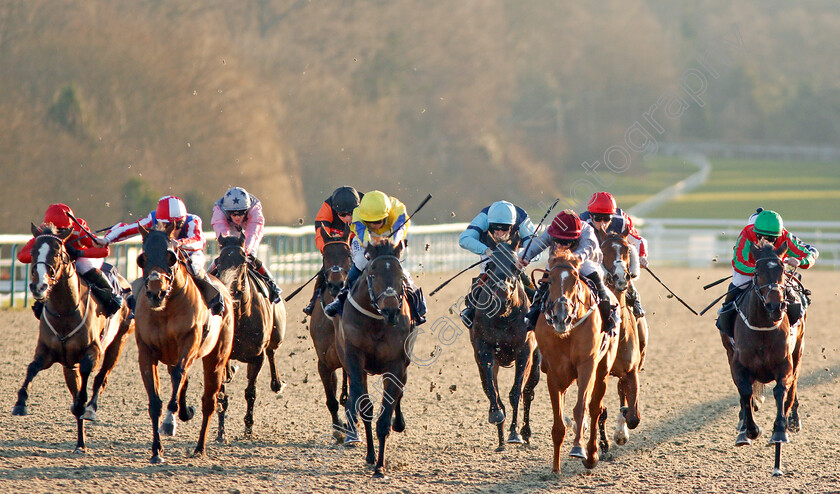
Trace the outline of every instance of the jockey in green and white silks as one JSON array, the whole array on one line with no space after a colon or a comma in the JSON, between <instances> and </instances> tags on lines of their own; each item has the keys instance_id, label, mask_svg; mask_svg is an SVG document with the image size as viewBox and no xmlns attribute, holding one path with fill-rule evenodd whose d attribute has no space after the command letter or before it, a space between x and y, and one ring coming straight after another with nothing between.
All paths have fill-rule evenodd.
<instances>
[{"instance_id":1,"label":"jockey in green and white silks","mask_svg":"<svg viewBox=\"0 0 840 494\"><path fill-rule=\"evenodd\" d=\"M746 227L742 230L734 247L732 261L733 277L723 304L718 313L717 328L729 337L733 336L735 317L735 301L746 290L753 279L756 260L752 258L750 247L761 238L765 239L776 248L786 245L784 262L790 266L808 269L813 265L819 255L816 248L802 241L784 228L781 216L776 212L759 208L749 219ZM789 324L793 325L801 314L802 307L794 303L788 305Z\"/></svg>"}]
</instances>

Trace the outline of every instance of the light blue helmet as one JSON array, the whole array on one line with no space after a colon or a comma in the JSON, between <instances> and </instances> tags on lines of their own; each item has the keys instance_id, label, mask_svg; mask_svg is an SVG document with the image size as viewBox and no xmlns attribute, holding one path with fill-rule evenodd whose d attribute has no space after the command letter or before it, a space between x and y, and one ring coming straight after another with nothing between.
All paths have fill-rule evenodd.
<instances>
[{"instance_id":1,"label":"light blue helmet","mask_svg":"<svg viewBox=\"0 0 840 494\"><path fill-rule=\"evenodd\" d=\"M517 214L515 206L511 203L506 201L497 201L490 206L487 214L489 223L494 224L513 225L515 222Z\"/></svg>"}]
</instances>

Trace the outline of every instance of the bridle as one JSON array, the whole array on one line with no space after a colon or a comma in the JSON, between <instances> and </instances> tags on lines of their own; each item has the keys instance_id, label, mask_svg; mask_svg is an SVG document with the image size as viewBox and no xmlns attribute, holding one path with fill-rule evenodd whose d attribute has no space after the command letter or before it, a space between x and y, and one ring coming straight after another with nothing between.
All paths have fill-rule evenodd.
<instances>
[{"instance_id":1,"label":"bridle","mask_svg":"<svg viewBox=\"0 0 840 494\"><path fill-rule=\"evenodd\" d=\"M779 327L784 318L787 302L785 295L785 288L783 284L772 281L763 285L758 285L758 276L754 273L752 284L752 290L758 298L764 311L766 312L769 319L771 302L768 302L767 298L771 292L777 291L781 294L780 311L780 317L778 321L771 320L775 325L768 327L757 327L750 324L747 319L746 316L736 304L736 308L739 314L750 329L757 330L773 330ZM772 261L781 262L779 258L774 256L761 258L755 261L756 267L760 261ZM766 289L766 296L762 291Z\"/></svg>"},{"instance_id":2,"label":"bridle","mask_svg":"<svg viewBox=\"0 0 840 494\"><path fill-rule=\"evenodd\" d=\"M385 300L392 298L398 299L398 310L402 309L404 298L403 290L397 291L393 286L387 286L380 294L375 294L373 284L375 276L372 274L367 274L366 280L371 306L379 315L383 315L383 310L380 305ZM396 256L390 255L385 255L377 257L371 261L371 267L375 261L392 259L400 266L400 261Z\"/></svg>"},{"instance_id":3,"label":"bridle","mask_svg":"<svg viewBox=\"0 0 840 494\"><path fill-rule=\"evenodd\" d=\"M561 323L568 327L567 331L575 328L582 324L591 314L594 310L595 306L594 304L580 317L574 320L575 315L579 313L583 301L580 288L582 284L580 277L578 268L566 263L561 263L553 266L547 270L534 270L543 272L549 275L556 269L568 269L575 278L572 293L569 298L564 291L557 299L552 301L549 296L546 297L541 308L548 324L555 327ZM559 305L565 309L566 315L562 321L555 311L555 307ZM550 283L550 278L546 282Z\"/></svg>"},{"instance_id":4,"label":"bridle","mask_svg":"<svg viewBox=\"0 0 840 494\"><path fill-rule=\"evenodd\" d=\"M611 287L615 288L620 291L626 290L628 288L620 289L616 286L616 281L620 278L618 273L619 269L623 271L625 282L629 282L630 276L627 264L621 257L620 251L613 263L612 269L602 262L605 272L609 275L605 277L605 282ZM617 236L610 234L599 244L602 251L604 250L604 245Z\"/></svg>"},{"instance_id":5,"label":"bridle","mask_svg":"<svg viewBox=\"0 0 840 494\"><path fill-rule=\"evenodd\" d=\"M39 265L44 265L47 271L46 275L49 282L47 284L48 287L47 292L54 285L61 274L65 265L72 263L69 255L64 248L64 240L55 235L49 234L41 234L36 238L51 238L57 240L59 244L57 248L60 262L58 269L48 262L42 261L37 261L31 264L33 269Z\"/></svg>"},{"instance_id":6,"label":"bridle","mask_svg":"<svg viewBox=\"0 0 840 494\"><path fill-rule=\"evenodd\" d=\"M322 276L324 280L325 285L328 284L328 275L332 273L338 273L343 275L342 278L346 279L348 272L342 266L335 264L326 269L326 266L322 265ZM324 243L324 248L330 245L336 244L340 244L346 247L349 253L350 248L347 242L339 240L335 240Z\"/></svg>"},{"instance_id":7,"label":"bridle","mask_svg":"<svg viewBox=\"0 0 840 494\"><path fill-rule=\"evenodd\" d=\"M246 273L245 276L247 276L248 255L243 246L230 244L222 247L219 252L219 259L226 250L237 249L241 253L244 260L240 269L242 273ZM231 287L231 294L234 304L239 304L241 296L243 295L245 290L244 287L245 283L244 281L239 283L235 289ZM241 280L244 274L238 274L239 280ZM217 264L216 269L219 269Z\"/></svg>"}]
</instances>

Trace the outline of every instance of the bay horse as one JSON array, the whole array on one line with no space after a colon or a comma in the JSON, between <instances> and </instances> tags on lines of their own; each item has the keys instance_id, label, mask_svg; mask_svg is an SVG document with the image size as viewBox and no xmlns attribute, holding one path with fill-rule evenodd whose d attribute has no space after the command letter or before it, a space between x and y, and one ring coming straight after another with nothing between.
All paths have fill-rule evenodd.
<instances>
[{"instance_id":1,"label":"bay horse","mask_svg":"<svg viewBox=\"0 0 840 494\"><path fill-rule=\"evenodd\" d=\"M344 284L352 264L352 260L348 236L331 237L322 233L324 243L322 268L320 273L323 283L323 288L311 315L310 324L310 333L318 359L318 372L325 391L327 407L332 418L333 434L337 441L341 441L345 438L341 431L345 430L345 425L338 417L339 404L345 405L348 396L347 379L335 346L335 327L332 320L324 312L324 307L335 299ZM342 391L340 397L336 400L338 368L342 370Z\"/></svg>"},{"instance_id":2,"label":"bay horse","mask_svg":"<svg viewBox=\"0 0 840 494\"><path fill-rule=\"evenodd\" d=\"M516 267L516 253L508 243L498 243L486 267L486 271L478 285L470 294L476 309L474 322L470 329L470 338L483 389L490 402L488 422L497 426L498 438L497 452L505 451L504 429L505 409L498 390L498 367L515 366L514 380L509 396L511 407L510 432L506 442L520 444L528 443L531 435L529 420L530 408L540 376L540 356L535 335L529 330L524 318L529 309L530 305ZM524 397L523 422L521 432L517 432L517 418L520 399Z\"/></svg>"},{"instance_id":3,"label":"bay horse","mask_svg":"<svg viewBox=\"0 0 840 494\"><path fill-rule=\"evenodd\" d=\"M732 376L740 396L740 421L736 446L748 445L761 434L761 429L754 421L752 404L754 384L776 381L773 393L776 403L777 411L770 443L780 444L789 442L787 431L796 432L800 429L798 410L797 383L804 341L804 329L807 313L803 313L797 323L791 328L786 310L784 265L781 258L787 248L785 244L774 250L773 245L763 239L750 246L750 254L755 261L755 272L749 289L741 299L736 302L737 315L733 339L721 333L722 342L726 350Z\"/></svg>"},{"instance_id":4,"label":"bay horse","mask_svg":"<svg viewBox=\"0 0 840 494\"><path fill-rule=\"evenodd\" d=\"M251 437L254 421L253 416L256 397L256 381L265 360L268 360L271 376L270 387L275 394L281 390L281 384L278 378L274 353L284 340L286 324L286 311L283 301L273 305L269 298L260 291L249 272L248 255L244 247L245 237L242 233L238 236L225 236L218 238L220 249L215 265L218 279L229 289L233 303L234 336L230 358L247 364L247 385L244 391L247 407L244 419L246 437ZM225 438L224 420L228 404L228 395L219 395L219 425L217 441L224 442ZM229 375L227 381L233 377Z\"/></svg>"},{"instance_id":5,"label":"bay horse","mask_svg":"<svg viewBox=\"0 0 840 494\"><path fill-rule=\"evenodd\" d=\"M151 231L139 226L143 241L143 252L138 256L137 263L144 275L133 286L136 298L135 319L140 371L149 400L149 412L153 429L152 457L149 462L156 464L164 462L160 434L174 436L176 427L174 413L185 422L194 416L194 408L185 404L189 370L196 359L202 358L204 370L204 387L202 399L202 423L198 440L193 456L198 457L205 453L206 433L210 419L217 406L217 395L224 392L224 381L233 342L234 328L231 299L228 290L216 280L216 286L224 299L225 309L221 315L212 315L185 264L180 258L171 238L175 224L170 222ZM159 391L158 362L168 365L172 386L172 392L165 419L159 428L162 403Z\"/></svg>"},{"instance_id":6,"label":"bay horse","mask_svg":"<svg viewBox=\"0 0 840 494\"><path fill-rule=\"evenodd\" d=\"M12 412L13 415L28 415L29 385L37 374L57 363L62 364L65 381L73 400L71 410L77 421L77 441L74 453L84 453L86 448L84 420L95 420L99 394L106 387L109 375L118 361L127 337L135 328L127 302L111 318L106 318L96 302L91 300L91 290L81 279L70 256L67 252L64 242L72 233L72 228L58 230L53 227L38 228L32 223L31 228L35 241L32 247L33 260L30 270L30 290L34 299L44 301L44 308L40 320L40 329L34 357L27 369L27 373ZM87 403L87 385L90 374L99 367L98 372L94 378L91 399ZM124 277L118 275L120 285L125 288L129 286Z\"/></svg>"},{"instance_id":7,"label":"bay horse","mask_svg":"<svg viewBox=\"0 0 840 494\"><path fill-rule=\"evenodd\" d=\"M581 264L580 259L574 254L562 248L554 248L550 254L548 274L549 292L543 317L538 319L535 331L542 357L541 370L546 373L554 420L552 430L554 451L552 473L560 473L560 451L566 431L563 415L566 391L573 381L577 380L578 396L573 412L576 427L574 443L569 456L581 458L586 468L593 468L598 464L597 421L604 410L603 401L611 368L617 351L617 338L602 332L602 322L592 290L582 281L578 270ZM585 428L583 419L588 407L590 435L586 452L582 447L582 438Z\"/></svg>"},{"instance_id":8,"label":"bay horse","mask_svg":"<svg viewBox=\"0 0 840 494\"><path fill-rule=\"evenodd\" d=\"M605 283L618 299L621 315L621 322L618 338L617 354L610 371L611 375L618 378L617 388L620 404L620 412L613 438L618 445L625 445L629 437L629 430L635 429L640 422L639 391L639 371L642 363L640 334L642 329L633 313L632 307L628 307L626 296L630 281L631 248L625 237L615 234L609 234L601 242L600 248L603 253L603 265L605 272ZM607 414L606 409L599 419L601 446L606 452L609 448L609 442L604 431Z\"/></svg>"},{"instance_id":9,"label":"bay horse","mask_svg":"<svg viewBox=\"0 0 840 494\"><path fill-rule=\"evenodd\" d=\"M403 432L406 425L401 409L401 401L407 377L407 368L410 362L411 341L406 349L406 341L413 330L413 324L404 287L405 277L399 258L403 248L403 242L394 245L387 238L372 241L364 251L370 261L349 293L343 307L343 316L336 318L336 350L347 375L349 386L349 395L346 406L347 422L345 446L359 442L356 421L360 414L365 427L367 447L366 462L372 466L375 462L373 478L384 478L385 443L390 431ZM379 448L378 459L375 454L371 424L373 417L373 406L367 391L367 375L383 375L379 388L384 394L376 425Z\"/></svg>"}]
</instances>

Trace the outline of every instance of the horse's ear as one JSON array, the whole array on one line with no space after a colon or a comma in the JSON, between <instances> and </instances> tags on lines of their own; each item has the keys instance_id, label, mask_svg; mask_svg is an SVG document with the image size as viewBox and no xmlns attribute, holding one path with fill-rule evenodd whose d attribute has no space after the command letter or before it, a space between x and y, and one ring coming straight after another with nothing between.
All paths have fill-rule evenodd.
<instances>
[{"instance_id":1,"label":"horse's ear","mask_svg":"<svg viewBox=\"0 0 840 494\"><path fill-rule=\"evenodd\" d=\"M788 247L786 242L783 242L779 247L774 250L775 254L780 257L786 252Z\"/></svg>"},{"instance_id":2,"label":"horse's ear","mask_svg":"<svg viewBox=\"0 0 840 494\"><path fill-rule=\"evenodd\" d=\"M58 231L56 235L58 237L62 240L67 240L65 239L69 238L73 231L73 227L68 227Z\"/></svg>"},{"instance_id":3,"label":"horse's ear","mask_svg":"<svg viewBox=\"0 0 840 494\"><path fill-rule=\"evenodd\" d=\"M751 243L750 248L750 254L754 260L760 258L760 250L757 246L756 243Z\"/></svg>"},{"instance_id":4,"label":"horse's ear","mask_svg":"<svg viewBox=\"0 0 840 494\"><path fill-rule=\"evenodd\" d=\"M405 244L402 240L395 245L394 250L394 256L398 258L400 258L400 256L405 246Z\"/></svg>"},{"instance_id":5,"label":"horse's ear","mask_svg":"<svg viewBox=\"0 0 840 494\"><path fill-rule=\"evenodd\" d=\"M173 251L169 250L168 252L167 250L168 256L168 264L171 268L173 266L177 263L178 259L177 256Z\"/></svg>"},{"instance_id":6,"label":"horse's ear","mask_svg":"<svg viewBox=\"0 0 840 494\"><path fill-rule=\"evenodd\" d=\"M144 253L140 253L137 257L136 262L137 265L140 269L144 269L145 263L145 255Z\"/></svg>"},{"instance_id":7,"label":"horse's ear","mask_svg":"<svg viewBox=\"0 0 840 494\"><path fill-rule=\"evenodd\" d=\"M145 228L142 224L138 223L138 227L139 233L140 233L143 240L148 236L149 232L149 230Z\"/></svg>"},{"instance_id":8,"label":"horse's ear","mask_svg":"<svg viewBox=\"0 0 840 494\"><path fill-rule=\"evenodd\" d=\"M173 222L168 222L165 227L164 230L167 236L171 238L176 226L177 225Z\"/></svg>"},{"instance_id":9,"label":"horse's ear","mask_svg":"<svg viewBox=\"0 0 840 494\"><path fill-rule=\"evenodd\" d=\"M40 236L41 230L33 223L31 223L31 231L34 237L37 237L39 234Z\"/></svg>"}]
</instances>

